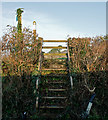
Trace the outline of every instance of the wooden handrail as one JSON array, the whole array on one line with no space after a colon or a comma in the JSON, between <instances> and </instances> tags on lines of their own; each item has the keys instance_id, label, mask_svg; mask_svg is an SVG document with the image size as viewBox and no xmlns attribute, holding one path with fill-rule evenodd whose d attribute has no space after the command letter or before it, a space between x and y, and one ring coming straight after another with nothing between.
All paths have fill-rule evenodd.
<instances>
[{"instance_id":1,"label":"wooden handrail","mask_svg":"<svg viewBox=\"0 0 108 120\"><path fill-rule=\"evenodd\" d=\"M72 90L73 88L73 80L71 75L70 66L70 59L69 46L69 41L70 37L68 40L67 46L68 56L67 54L68 60L69 70L69 74L71 85Z\"/></svg>"},{"instance_id":2,"label":"wooden handrail","mask_svg":"<svg viewBox=\"0 0 108 120\"><path fill-rule=\"evenodd\" d=\"M38 70L40 71L41 70L41 66L42 56L42 48L43 38L39 37L40 42L41 40L41 45L40 52L39 61Z\"/></svg>"},{"instance_id":3,"label":"wooden handrail","mask_svg":"<svg viewBox=\"0 0 108 120\"><path fill-rule=\"evenodd\" d=\"M62 47L50 46L44 46L41 48L46 49L53 49L51 48L60 49L67 49L67 47Z\"/></svg>"},{"instance_id":4,"label":"wooden handrail","mask_svg":"<svg viewBox=\"0 0 108 120\"><path fill-rule=\"evenodd\" d=\"M66 56L66 53L44 53L45 56Z\"/></svg>"},{"instance_id":5,"label":"wooden handrail","mask_svg":"<svg viewBox=\"0 0 108 120\"><path fill-rule=\"evenodd\" d=\"M64 68L60 69L42 69L44 72L44 70L47 71L58 71L65 70L66 71L68 69L62 69Z\"/></svg>"},{"instance_id":6,"label":"wooden handrail","mask_svg":"<svg viewBox=\"0 0 108 120\"><path fill-rule=\"evenodd\" d=\"M41 69L42 57L42 46L43 38L39 37L39 39L41 42L41 46L40 50L39 59L38 69L40 72L41 75ZM40 78L38 77L36 82L36 86L37 94L39 94L39 84ZM39 97L37 95L36 100L36 107L38 110L39 102Z\"/></svg>"},{"instance_id":7,"label":"wooden handrail","mask_svg":"<svg viewBox=\"0 0 108 120\"><path fill-rule=\"evenodd\" d=\"M43 40L43 42L67 42L67 40Z\"/></svg>"}]
</instances>

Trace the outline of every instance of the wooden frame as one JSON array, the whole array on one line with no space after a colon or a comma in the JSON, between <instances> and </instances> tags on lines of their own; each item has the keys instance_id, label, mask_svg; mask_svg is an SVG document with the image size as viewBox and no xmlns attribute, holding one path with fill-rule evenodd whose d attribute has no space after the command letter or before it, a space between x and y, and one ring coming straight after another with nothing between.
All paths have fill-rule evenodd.
<instances>
[{"instance_id":1,"label":"wooden frame","mask_svg":"<svg viewBox=\"0 0 108 120\"><path fill-rule=\"evenodd\" d=\"M43 40L43 42L69 42L66 40Z\"/></svg>"}]
</instances>

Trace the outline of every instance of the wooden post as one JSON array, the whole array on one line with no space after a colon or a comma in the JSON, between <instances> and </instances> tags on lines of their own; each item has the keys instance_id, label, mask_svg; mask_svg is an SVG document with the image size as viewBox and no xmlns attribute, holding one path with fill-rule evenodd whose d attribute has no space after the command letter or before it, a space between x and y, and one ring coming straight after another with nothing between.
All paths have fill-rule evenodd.
<instances>
[{"instance_id":1,"label":"wooden post","mask_svg":"<svg viewBox=\"0 0 108 120\"><path fill-rule=\"evenodd\" d=\"M24 8L20 8L18 9L17 10L17 17L18 23L17 27L18 29L18 33L21 33L22 31L22 13L25 11L21 10Z\"/></svg>"},{"instance_id":2,"label":"wooden post","mask_svg":"<svg viewBox=\"0 0 108 120\"><path fill-rule=\"evenodd\" d=\"M71 88L73 89L73 80L71 75L70 64L70 58L69 47L69 43L71 38L68 38L67 49L68 53L67 57L68 55L68 61L69 73L70 80L71 84Z\"/></svg>"},{"instance_id":3,"label":"wooden post","mask_svg":"<svg viewBox=\"0 0 108 120\"><path fill-rule=\"evenodd\" d=\"M37 38L41 41L41 46L39 56L39 61L38 70L40 71L41 70L41 66L42 56L42 48L43 38L41 37Z\"/></svg>"},{"instance_id":4,"label":"wooden post","mask_svg":"<svg viewBox=\"0 0 108 120\"><path fill-rule=\"evenodd\" d=\"M33 21L33 39L34 41L33 42L35 46L34 50L33 48L34 54L34 64L36 62L37 58L36 57L37 53L37 49L36 44L37 46L36 35L36 21Z\"/></svg>"},{"instance_id":5,"label":"wooden post","mask_svg":"<svg viewBox=\"0 0 108 120\"><path fill-rule=\"evenodd\" d=\"M38 69L40 73L41 76L41 68L42 56L42 46L43 38L41 37L37 38L41 41L41 46L39 56L39 60ZM36 87L37 93L39 96L39 86L40 78L38 76L36 83ZM38 110L39 102L39 97L37 97L36 100L36 107Z\"/></svg>"},{"instance_id":6,"label":"wooden post","mask_svg":"<svg viewBox=\"0 0 108 120\"><path fill-rule=\"evenodd\" d=\"M36 21L33 21L33 32L34 40L36 40Z\"/></svg>"},{"instance_id":7,"label":"wooden post","mask_svg":"<svg viewBox=\"0 0 108 120\"><path fill-rule=\"evenodd\" d=\"M42 41L43 41L43 38L41 37L37 38Z\"/></svg>"}]
</instances>

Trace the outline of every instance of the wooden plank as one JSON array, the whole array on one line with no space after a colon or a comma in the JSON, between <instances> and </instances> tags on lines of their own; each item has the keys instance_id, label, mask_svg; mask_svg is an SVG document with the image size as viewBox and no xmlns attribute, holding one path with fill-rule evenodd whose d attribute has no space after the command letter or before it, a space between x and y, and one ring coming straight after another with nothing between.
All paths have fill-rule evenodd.
<instances>
[{"instance_id":1,"label":"wooden plank","mask_svg":"<svg viewBox=\"0 0 108 120\"><path fill-rule=\"evenodd\" d=\"M49 77L53 76L54 77L68 77L68 75L60 74L50 74L52 75L48 74L50 75L43 75L40 77Z\"/></svg>"},{"instance_id":2,"label":"wooden plank","mask_svg":"<svg viewBox=\"0 0 108 120\"><path fill-rule=\"evenodd\" d=\"M43 42L67 42L67 40L43 40Z\"/></svg>"},{"instance_id":3,"label":"wooden plank","mask_svg":"<svg viewBox=\"0 0 108 120\"><path fill-rule=\"evenodd\" d=\"M50 108L55 109L53 108L58 109L65 108L65 106L40 106L40 108L46 108L44 109L48 108L52 109Z\"/></svg>"},{"instance_id":4,"label":"wooden plank","mask_svg":"<svg viewBox=\"0 0 108 120\"><path fill-rule=\"evenodd\" d=\"M48 99L66 99L68 97L43 97L41 98Z\"/></svg>"},{"instance_id":5,"label":"wooden plank","mask_svg":"<svg viewBox=\"0 0 108 120\"><path fill-rule=\"evenodd\" d=\"M66 84L68 83L64 82L59 81L61 82L57 81L59 82L45 82L45 84Z\"/></svg>"},{"instance_id":6,"label":"wooden plank","mask_svg":"<svg viewBox=\"0 0 108 120\"><path fill-rule=\"evenodd\" d=\"M66 91L66 89L48 89L48 91Z\"/></svg>"},{"instance_id":7,"label":"wooden plank","mask_svg":"<svg viewBox=\"0 0 108 120\"><path fill-rule=\"evenodd\" d=\"M66 70L68 69L42 69L40 70L52 71L57 71Z\"/></svg>"},{"instance_id":8,"label":"wooden plank","mask_svg":"<svg viewBox=\"0 0 108 120\"><path fill-rule=\"evenodd\" d=\"M51 57L45 58L44 56L44 61L48 61L53 62L53 61L58 62L66 62L67 58L65 58L61 57L61 59L59 58L49 58Z\"/></svg>"},{"instance_id":9,"label":"wooden plank","mask_svg":"<svg viewBox=\"0 0 108 120\"><path fill-rule=\"evenodd\" d=\"M42 48L43 38L39 37L39 40L41 40L41 46L39 56L39 60L38 69L40 72L41 68L42 56Z\"/></svg>"},{"instance_id":10,"label":"wooden plank","mask_svg":"<svg viewBox=\"0 0 108 120\"><path fill-rule=\"evenodd\" d=\"M48 89L48 91L66 91L66 89Z\"/></svg>"},{"instance_id":11,"label":"wooden plank","mask_svg":"<svg viewBox=\"0 0 108 120\"><path fill-rule=\"evenodd\" d=\"M53 49L51 48L60 49L67 49L67 47L62 47L50 46L44 46L41 48L46 49Z\"/></svg>"},{"instance_id":12,"label":"wooden plank","mask_svg":"<svg viewBox=\"0 0 108 120\"><path fill-rule=\"evenodd\" d=\"M44 53L44 55L53 56L66 56L66 53Z\"/></svg>"},{"instance_id":13,"label":"wooden plank","mask_svg":"<svg viewBox=\"0 0 108 120\"><path fill-rule=\"evenodd\" d=\"M71 75L70 62L70 56L69 47L69 43L67 46L68 54L68 58L69 70L69 74L70 72L69 76L70 76L71 87L73 90L73 79ZM68 38L68 40L69 40L69 39Z\"/></svg>"}]
</instances>

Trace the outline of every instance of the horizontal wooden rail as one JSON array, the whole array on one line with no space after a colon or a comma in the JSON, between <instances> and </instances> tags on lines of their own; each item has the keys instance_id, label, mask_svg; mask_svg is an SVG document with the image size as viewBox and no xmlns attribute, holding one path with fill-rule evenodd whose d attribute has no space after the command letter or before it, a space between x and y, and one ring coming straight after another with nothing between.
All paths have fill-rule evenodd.
<instances>
[{"instance_id":1,"label":"horizontal wooden rail","mask_svg":"<svg viewBox=\"0 0 108 120\"><path fill-rule=\"evenodd\" d=\"M58 109L65 108L65 106L40 106L40 108L46 108L44 109L48 108L51 109L51 108L55 109L53 108Z\"/></svg>"},{"instance_id":2,"label":"horizontal wooden rail","mask_svg":"<svg viewBox=\"0 0 108 120\"><path fill-rule=\"evenodd\" d=\"M50 46L44 46L41 48L45 49L49 49L53 48L58 49L67 49L67 47L62 47Z\"/></svg>"},{"instance_id":3,"label":"horizontal wooden rail","mask_svg":"<svg viewBox=\"0 0 108 120\"><path fill-rule=\"evenodd\" d=\"M66 99L68 97L43 97L41 98L48 99Z\"/></svg>"},{"instance_id":4,"label":"horizontal wooden rail","mask_svg":"<svg viewBox=\"0 0 108 120\"><path fill-rule=\"evenodd\" d=\"M67 42L67 40L43 40L43 42Z\"/></svg>"},{"instance_id":5,"label":"horizontal wooden rail","mask_svg":"<svg viewBox=\"0 0 108 120\"><path fill-rule=\"evenodd\" d=\"M48 91L66 91L66 89L48 89Z\"/></svg>"},{"instance_id":6,"label":"horizontal wooden rail","mask_svg":"<svg viewBox=\"0 0 108 120\"><path fill-rule=\"evenodd\" d=\"M44 71L57 71L66 70L68 69L41 69L42 71L46 70Z\"/></svg>"},{"instance_id":7,"label":"horizontal wooden rail","mask_svg":"<svg viewBox=\"0 0 108 120\"><path fill-rule=\"evenodd\" d=\"M44 55L51 56L66 56L66 53L44 53Z\"/></svg>"}]
</instances>

